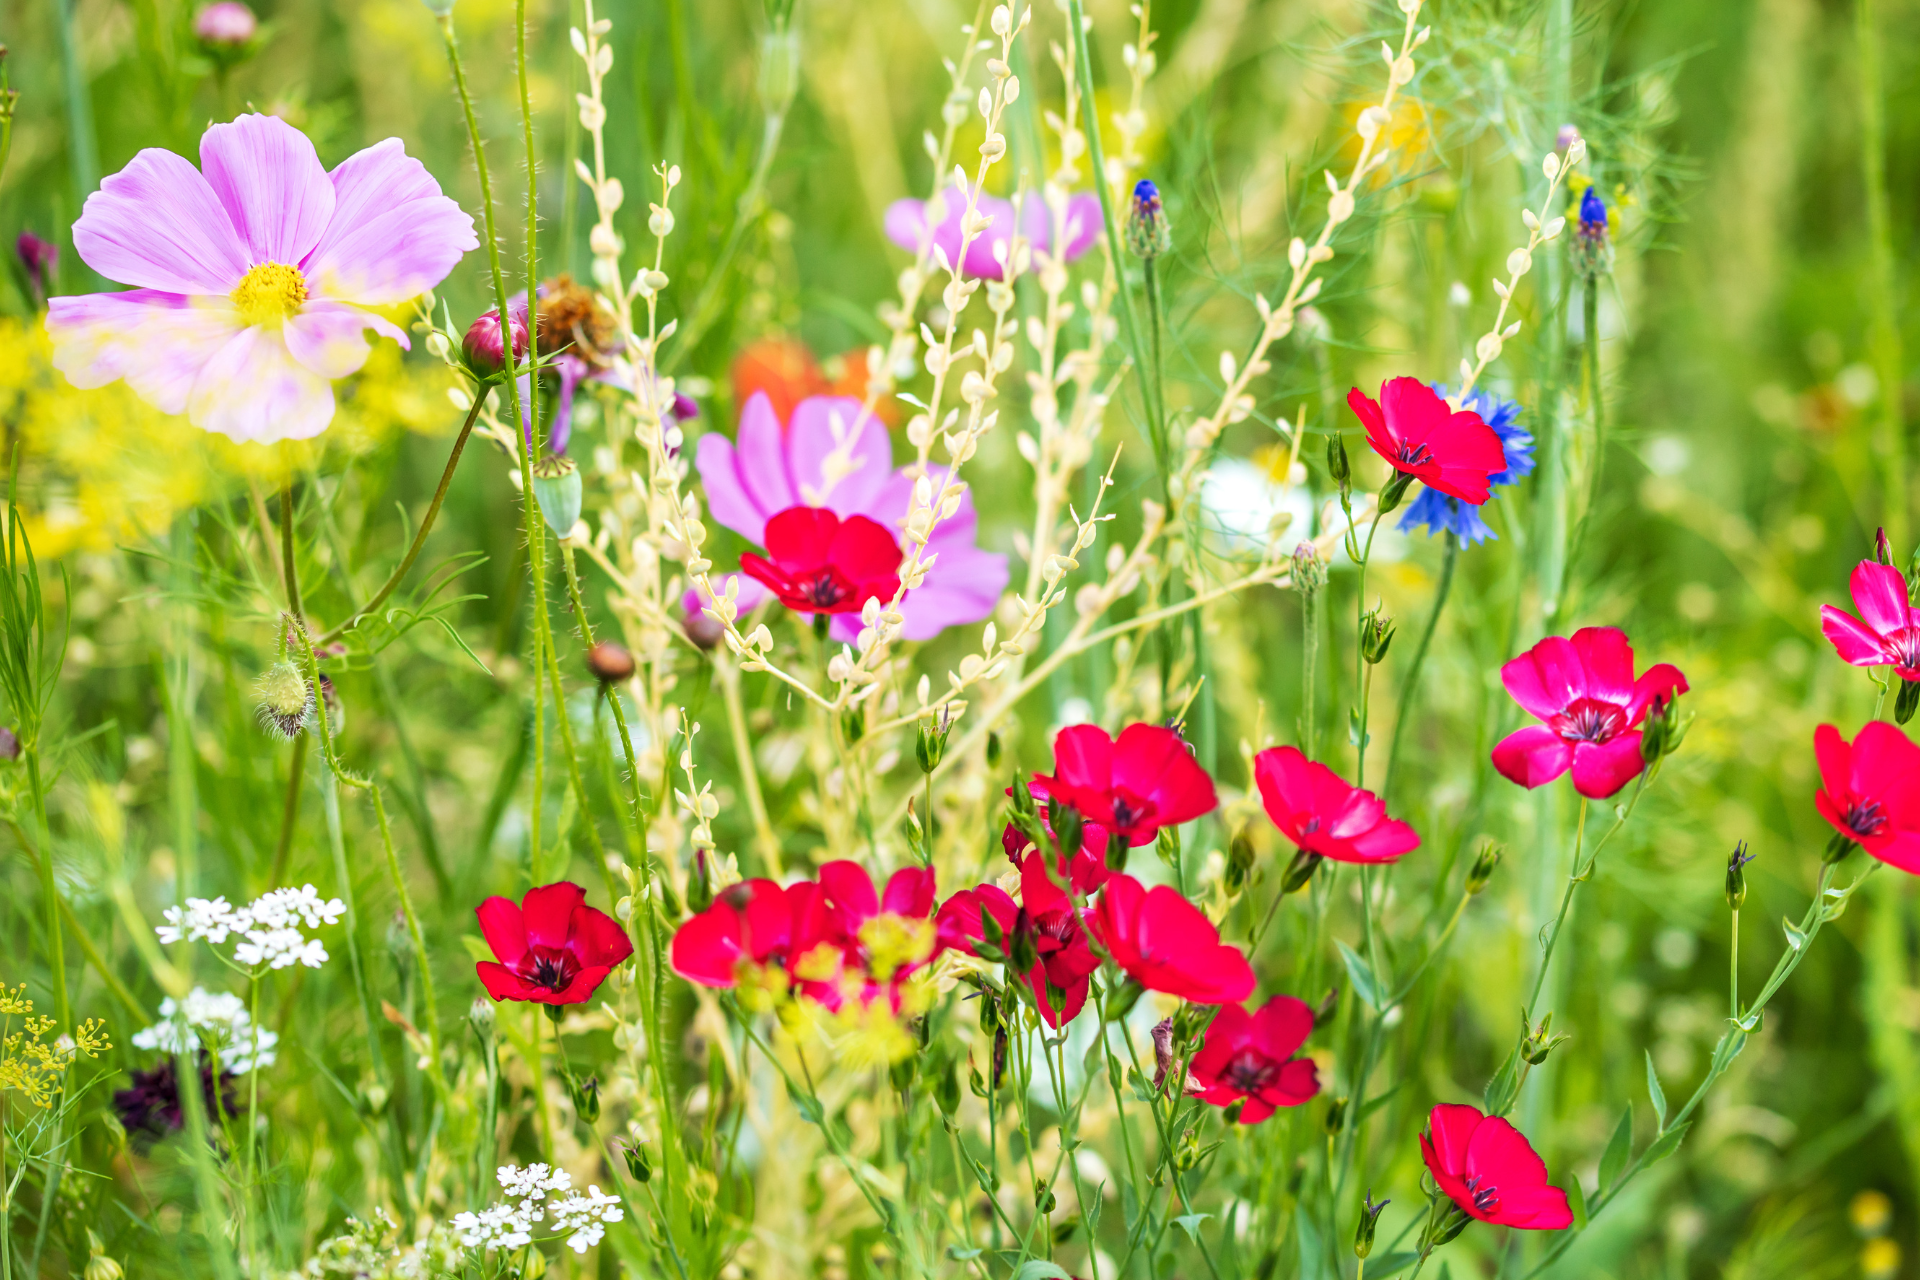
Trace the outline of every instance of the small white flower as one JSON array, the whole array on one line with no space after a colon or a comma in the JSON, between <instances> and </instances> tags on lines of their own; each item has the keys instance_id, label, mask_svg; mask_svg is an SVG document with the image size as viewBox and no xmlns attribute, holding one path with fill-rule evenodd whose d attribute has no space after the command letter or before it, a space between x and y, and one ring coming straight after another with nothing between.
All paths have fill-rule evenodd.
<instances>
[{"instance_id":1,"label":"small white flower","mask_svg":"<svg viewBox=\"0 0 1920 1280\"><path fill-rule=\"evenodd\" d=\"M216 945L222 944L230 933L244 926L239 914L222 896L214 899L188 898L185 909L176 906L166 908L163 915L169 924L156 927L156 933L163 944L171 945L184 939L188 941L205 939Z\"/></svg>"}]
</instances>

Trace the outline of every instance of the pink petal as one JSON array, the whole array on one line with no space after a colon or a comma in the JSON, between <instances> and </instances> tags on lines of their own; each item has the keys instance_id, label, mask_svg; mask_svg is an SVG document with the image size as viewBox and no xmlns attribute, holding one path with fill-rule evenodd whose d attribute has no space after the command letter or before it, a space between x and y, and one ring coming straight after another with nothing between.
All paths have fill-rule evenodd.
<instances>
[{"instance_id":1,"label":"pink petal","mask_svg":"<svg viewBox=\"0 0 1920 1280\"><path fill-rule=\"evenodd\" d=\"M1312 1033L1314 1022L1311 1009L1302 1001L1293 997L1277 995L1268 1000L1252 1017L1255 1040L1262 1051L1278 1061L1290 1058Z\"/></svg>"},{"instance_id":2,"label":"pink petal","mask_svg":"<svg viewBox=\"0 0 1920 1280\"><path fill-rule=\"evenodd\" d=\"M1103 214L1097 194L1081 193L1070 198L1067 211L1064 246L1059 255L1064 261L1072 261L1086 252L1104 230Z\"/></svg>"},{"instance_id":3,"label":"pink petal","mask_svg":"<svg viewBox=\"0 0 1920 1280\"><path fill-rule=\"evenodd\" d=\"M1651 667L1634 682L1628 706L1629 724L1637 725L1656 700L1667 703L1677 694L1688 692L1689 686L1683 674L1672 664L1661 663Z\"/></svg>"},{"instance_id":4,"label":"pink petal","mask_svg":"<svg viewBox=\"0 0 1920 1280\"><path fill-rule=\"evenodd\" d=\"M1623 631L1613 627L1591 627L1578 630L1570 641L1587 675L1587 696L1624 705L1632 699L1634 654Z\"/></svg>"},{"instance_id":5,"label":"pink petal","mask_svg":"<svg viewBox=\"0 0 1920 1280\"><path fill-rule=\"evenodd\" d=\"M1858 565L1851 576L1851 591L1862 621L1878 633L1885 634L1902 629L1909 625L1910 611L1904 578L1898 569L1871 560Z\"/></svg>"},{"instance_id":6,"label":"pink petal","mask_svg":"<svg viewBox=\"0 0 1920 1280\"><path fill-rule=\"evenodd\" d=\"M764 393L755 393L741 417L734 464L745 492L768 519L787 507L805 504L788 463L789 444L785 424L781 423Z\"/></svg>"},{"instance_id":7,"label":"pink petal","mask_svg":"<svg viewBox=\"0 0 1920 1280\"><path fill-rule=\"evenodd\" d=\"M964 274L985 279L996 280L1003 278L1004 269L994 253L995 245L1004 246L1009 252L1015 229L1014 209L1010 202L982 193L975 202L975 211L991 218L990 225L983 229L968 246L964 266ZM949 203L963 212L965 208L965 196L951 193Z\"/></svg>"},{"instance_id":8,"label":"pink petal","mask_svg":"<svg viewBox=\"0 0 1920 1280\"><path fill-rule=\"evenodd\" d=\"M1891 659L1885 651L1881 636L1856 618L1833 606L1828 605L1821 608L1823 634L1833 645L1838 655L1847 663L1858 666L1886 665Z\"/></svg>"},{"instance_id":9,"label":"pink petal","mask_svg":"<svg viewBox=\"0 0 1920 1280\"><path fill-rule=\"evenodd\" d=\"M1817 763L1825 791L1843 797L1853 789L1852 749L1835 726L1823 724L1816 729L1814 742Z\"/></svg>"},{"instance_id":10,"label":"pink petal","mask_svg":"<svg viewBox=\"0 0 1920 1280\"><path fill-rule=\"evenodd\" d=\"M530 889L522 899L521 916L530 946L565 947L572 934L574 913L585 903L585 890L577 884L563 881Z\"/></svg>"},{"instance_id":11,"label":"pink petal","mask_svg":"<svg viewBox=\"0 0 1920 1280\"><path fill-rule=\"evenodd\" d=\"M691 918L676 931L671 941L670 964L674 972L687 980L711 987L732 987L735 983L735 967L742 954L741 925L739 916L732 908L717 904Z\"/></svg>"},{"instance_id":12,"label":"pink petal","mask_svg":"<svg viewBox=\"0 0 1920 1280\"><path fill-rule=\"evenodd\" d=\"M1587 695L1587 677L1572 643L1561 637L1546 637L1527 652L1505 664L1501 670L1503 682L1510 695L1528 712L1542 719L1547 719L1563 710L1572 702Z\"/></svg>"},{"instance_id":13,"label":"pink petal","mask_svg":"<svg viewBox=\"0 0 1920 1280\"><path fill-rule=\"evenodd\" d=\"M937 528L928 549L939 557L920 586L909 591L899 610L905 620L901 634L908 640L929 640L947 628L982 621L992 615L1009 581L1007 556L983 551L967 543L955 547L946 535L948 521Z\"/></svg>"},{"instance_id":14,"label":"pink petal","mask_svg":"<svg viewBox=\"0 0 1920 1280\"><path fill-rule=\"evenodd\" d=\"M1566 771L1572 762L1572 748L1544 725L1533 725L1521 729L1502 740L1493 750L1491 759L1497 770L1510 781L1529 788L1535 788L1553 780Z\"/></svg>"},{"instance_id":15,"label":"pink petal","mask_svg":"<svg viewBox=\"0 0 1920 1280\"><path fill-rule=\"evenodd\" d=\"M270 443L284 439L310 438L324 430L334 414L335 402L329 381L294 360L280 331L257 326L239 330L208 360L195 380L187 405L192 424L241 442Z\"/></svg>"},{"instance_id":16,"label":"pink petal","mask_svg":"<svg viewBox=\"0 0 1920 1280\"><path fill-rule=\"evenodd\" d=\"M121 171L104 179L99 190L88 197L81 217L73 227L74 246L82 259L107 278L144 288L183 294L228 294L250 269L246 248L214 190L188 160L162 149L145 149Z\"/></svg>"},{"instance_id":17,"label":"pink petal","mask_svg":"<svg viewBox=\"0 0 1920 1280\"><path fill-rule=\"evenodd\" d=\"M1604 744L1583 742L1573 746L1572 771L1575 790L1581 795L1593 799L1603 799L1613 796L1639 775L1644 767L1641 751L1642 734L1636 731L1623 734Z\"/></svg>"},{"instance_id":18,"label":"pink petal","mask_svg":"<svg viewBox=\"0 0 1920 1280\"><path fill-rule=\"evenodd\" d=\"M912 197L895 201L889 205L884 217L884 232L890 241L910 253L918 253L925 239L927 225L925 203Z\"/></svg>"},{"instance_id":19,"label":"pink petal","mask_svg":"<svg viewBox=\"0 0 1920 1280\"><path fill-rule=\"evenodd\" d=\"M847 859L825 863L819 870L818 882L823 893L847 914L853 927L877 914L880 908L879 899L869 875L859 863Z\"/></svg>"},{"instance_id":20,"label":"pink petal","mask_svg":"<svg viewBox=\"0 0 1920 1280\"><path fill-rule=\"evenodd\" d=\"M320 241L334 212L337 197L308 137L277 117L247 113L230 123L211 126L201 138L202 173L225 209L247 250L249 263L300 264Z\"/></svg>"},{"instance_id":21,"label":"pink petal","mask_svg":"<svg viewBox=\"0 0 1920 1280\"><path fill-rule=\"evenodd\" d=\"M406 301L441 283L466 252L479 247L473 219L445 194L420 161L406 155L400 138L390 138L351 156L329 175L336 202L323 235L301 265L315 294L375 305Z\"/></svg>"},{"instance_id":22,"label":"pink petal","mask_svg":"<svg viewBox=\"0 0 1920 1280\"><path fill-rule=\"evenodd\" d=\"M864 515L897 529L906 517L904 501L899 512L876 512L873 505L892 475L891 445L885 425L864 410L862 402L853 398L815 396L801 401L794 411L786 432L786 479L799 503L830 508L842 516ZM836 473L832 479L826 473L830 458Z\"/></svg>"},{"instance_id":23,"label":"pink petal","mask_svg":"<svg viewBox=\"0 0 1920 1280\"><path fill-rule=\"evenodd\" d=\"M1437 1171L1459 1177L1465 1169L1473 1136L1486 1119L1478 1109L1465 1104L1439 1104L1432 1109L1429 1122L1433 1154L1437 1163Z\"/></svg>"},{"instance_id":24,"label":"pink petal","mask_svg":"<svg viewBox=\"0 0 1920 1280\"><path fill-rule=\"evenodd\" d=\"M54 344L53 363L76 388L92 389L124 378L138 395L165 413L185 414L195 380L205 365L244 328L236 311L221 303L147 290L50 298L46 326Z\"/></svg>"},{"instance_id":25,"label":"pink petal","mask_svg":"<svg viewBox=\"0 0 1920 1280\"><path fill-rule=\"evenodd\" d=\"M932 914L935 900L935 874L932 868L907 867L895 872L888 881L882 900L882 908L890 913L919 918Z\"/></svg>"},{"instance_id":26,"label":"pink petal","mask_svg":"<svg viewBox=\"0 0 1920 1280\"><path fill-rule=\"evenodd\" d=\"M301 365L322 377L333 379L345 377L361 368L372 349L363 333L368 328L396 340L405 349L410 349L410 343L402 330L385 319L342 303L321 301L307 304L300 313L284 322L283 336L290 353Z\"/></svg>"}]
</instances>

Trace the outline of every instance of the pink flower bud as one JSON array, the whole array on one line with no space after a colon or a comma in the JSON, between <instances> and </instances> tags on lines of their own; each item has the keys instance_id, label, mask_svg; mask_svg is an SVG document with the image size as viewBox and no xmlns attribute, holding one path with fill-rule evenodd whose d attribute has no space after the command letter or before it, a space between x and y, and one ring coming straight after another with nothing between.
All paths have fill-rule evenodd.
<instances>
[{"instance_id":1,"label":"pink flower bud","mask_svg":"<svg viewBox=\"0 0 1920 1280\"><path fill-rule=\"evenodd\" d=\"M467 367L479 378L485 379L500 374L507 360L498 311L489 311L476 318L463 338L462 351ZM524 309L511 309L508 313L512 335L512 359L516 365L525 358L528 348L528 331Z\"/></svg>"},{"instance_id":2,"label":"pink flower bud","mask_svg":"<svg viewBox=\"0 0 1920 1280\"><path fill-rule=\"evenodd\" d=\"M209 45L230 49L245 45L255 37L258 27L256 16L248 6L236 0L221 0L200 9L193 19L192 29L196 38Z\"/></svg>"}]
</instances>

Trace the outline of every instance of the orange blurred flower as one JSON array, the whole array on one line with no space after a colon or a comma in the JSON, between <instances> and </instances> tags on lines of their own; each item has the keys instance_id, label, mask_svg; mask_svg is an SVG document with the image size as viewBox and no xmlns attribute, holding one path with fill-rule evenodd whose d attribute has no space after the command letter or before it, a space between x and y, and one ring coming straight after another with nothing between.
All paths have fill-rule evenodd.
<instances>
[{"instance_id":1,"label":"orange blurred flower","mask_svg":"<svg viewBox=\"0 0 1920 1280\"><path fill-rule=\"evenodd\" d=\"M786 424L800 401L815 395L843 396L864 400L868 392L867 348L859 347L821 363L804 343L791 337L769 337L751 343L736 356L730 373L736 411L757 392L765 392L779 421ZM893 397L882 395L875 404L875 415L890 427L898 425L900 410Z\"/></svg>"}]
</instances>

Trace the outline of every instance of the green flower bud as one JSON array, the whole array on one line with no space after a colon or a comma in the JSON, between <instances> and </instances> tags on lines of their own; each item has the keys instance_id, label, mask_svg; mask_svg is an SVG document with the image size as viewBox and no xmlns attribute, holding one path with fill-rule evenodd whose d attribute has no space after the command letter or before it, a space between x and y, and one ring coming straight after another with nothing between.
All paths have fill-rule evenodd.
<instances>
[{"instance_id":1,"label":"green flower bud","mask_svg":"<svg viewBox=\"0 0 1920 1280\"><path fill-rule=\"evenodd\" d=\"M548 454L533 465L533 487L543 519L556 537L567 538L579 520L582 506L582 480L577 467L570 458Z\"/></svg>"},{"instance_id":2,"label":"green flower bud","mask_svg":"<svg viewBox=\"0 0 1920 1280\"><path fill-rule=\"evenodd\" d=\"M1364 1259L1370 1255L1373 1246L1378 1218L1390 1201L1386 1200L1374 1203L1369 1190L1364 1199L1355 1234L1354 1251L1357 1258Z\"/></svg>"},{"instance_id":3,"label":"green flower bud","mask_svg":"<svg viewBox=\"0 0 1920 1280\"><path fill-rule=\"evenodd\" d=\"M1170 225L1156 186L1151 180L1143 179L1136 184L1127 212L1124 238L1129 251L1144 260L1150 260L1168 252L1171 247Z\"/></svg>"},{"instance_id":4,"label":"green flower bud","mask_svg":"<svg viewBox=\"0 0 1920 1280\"><path fill-rule=\"evenodd\" d=\"M1737 843L1728 860L1726 871L1725 892L1731 910L1736 912L1740 910L1747 896L1747 887L1743 867L1754 858L1748 853L1746 843L1742 841Z\"/></svg>"},{"instance_id":5,"label":"green flower bud","mask_svg":"<svg viewBox=\"0 0 1920 1280\"><path fill-rule=\"evenodd\" d=\"M1392 619L1382 613L1380 607L1363 614L1361 622L1361 633L1360 640L1363 660L1370 665L1378 665L1386 656L1395 633L1395 625Z\"/></svg>"},{"instance_id":6,"label":"green flower bud","mask_svg":"<svg viewBox=\"0 0 1920 1280\"><path fill-rule=\"evenodd\" d=\"M1347 452L1342 435L1337 432L1329 436L1327 446L1327 464L1331 477L1343 493L1348 490L1351 478L1351 470Z\"/></svg>"},{"instance_id":7,"label":"green flower bud","mask_svg":"<svg viewBox=\"0 0 1920 1280\"><path fill-rule=\"evenodd\" d=\"M1308 884L1324 857L1303 849L1298 851L1290 863L1282 881L1282 894L1290 894L1303 888Z\"/></svg>"},{"instance_id":8,"label":"green flower bud","mask_svg":"<svg viewBox=\"0 0 1920 1280\"><path fill-rule=\"evenodd\" d=\"M1465 888L1468 895L1476 895L1483 891L1500 862L1503 850L1499 842L1489 839L1484 841L1468 873Z\"/></svg>"}]
</instances>

